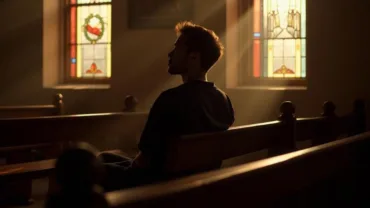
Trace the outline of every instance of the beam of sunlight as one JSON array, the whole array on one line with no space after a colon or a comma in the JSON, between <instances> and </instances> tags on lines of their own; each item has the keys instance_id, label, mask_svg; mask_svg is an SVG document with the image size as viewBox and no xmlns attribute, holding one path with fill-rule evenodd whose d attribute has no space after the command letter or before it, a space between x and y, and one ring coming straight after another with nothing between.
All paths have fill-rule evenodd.
<instances>
[{"instance_id":1,"label":"beam of sunlight","mask_svg":"<svg viewBox=\"0 0 370 208\"><path fill-rule=\"evenodd\" d=\"M252 40L246 40L242 38L248 33L252 34L254 31L249 31L247 26L252 23L251 20L253 13L253 6L249 7L243 14L239 14L240 8L239 1L233 0L226 0L226 31L219 36L226 42L226 88L233 88L238 87L238 83L241 78L240 67L241 62L249 61L250 60L245 60L243 54L248 53L248 49L252 47ZM257 116L254 112L243 111L244 114L238 116L266 118L275 113L277 108L284 96L284 87L277 88L273 86L269 86L269 91L268 95L263 91L259 91L257 90L244 92L245 96L248 96L247 99L243 99L242 101L246 109L252 109L258 106L262 107L264 110L259 111ZM260 106L261 103L266 103L267 100L268 104L264 104L272 107L273 108L268 108ZM233 101L239 102L238 97ZM252 35L249 36L253 39ZM260 84L264 84L262 81ZM254 86L258 88L260 86ZM271 91L272 88L275 91Z\"/></svg>"}]
</instances>

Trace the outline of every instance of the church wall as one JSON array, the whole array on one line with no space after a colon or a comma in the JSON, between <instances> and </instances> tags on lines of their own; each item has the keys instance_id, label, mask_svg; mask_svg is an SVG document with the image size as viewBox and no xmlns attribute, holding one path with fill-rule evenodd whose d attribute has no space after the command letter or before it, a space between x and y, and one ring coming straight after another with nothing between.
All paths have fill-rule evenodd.
<instances>
[{"instance_id":1,"label":"church wall","mask_svg":"<svg viewBox=\"0 0 370 208\"><path fill-rule=\"evenodd\" d=\"M157 95L163 90L180 83L180 78L172 78L167 75L167 53L171 48L176 36L172 29L149 29L131 30L127 28L127 8L125 0L116 1L113 8L112 73L111 89L67 90L43 89L42 82L42 0L14 0L0 2L0 18L3 23L0 28L0 47L1 51L0 62L0 105L35 104L44 104L49 103L53 94L60 92L64 94L67 113L81 113L119 111L122 107L123 99L126 94L133 94L139 98L141 110L148 110ZM225 62L223 58L210 72L209 80L215 81L217 85L228 92L235 107L237 124L241 124L265 121L276 118L278 106L281 101L290 100L297 104L297 116L310 116L319 115L322 102L329 99L335 102L338 107L338 113L342 114L349 111L353 100L358 97L370 98L367 86L370 81L368 62L370 41L366 39L366 18L365 14L368 9L367 1L325 0L327 1L307 1L307 55L308 83L307 90L285 91L250 90L235 90L225 89ZM202 24L215 30L224 40L225 24L225 0L203 0L197 1L194 22Z\"/></svg>"}]
</instances>

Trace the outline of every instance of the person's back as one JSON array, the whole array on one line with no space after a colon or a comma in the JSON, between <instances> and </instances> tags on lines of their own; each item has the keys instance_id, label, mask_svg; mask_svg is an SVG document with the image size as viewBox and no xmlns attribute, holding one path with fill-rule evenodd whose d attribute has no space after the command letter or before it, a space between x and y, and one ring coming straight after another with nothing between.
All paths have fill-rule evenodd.
<instances>
[{"instance_id":1,"label":"person's back","mask_svg":"<svg viewBox=\"0 0 370 208\"><path fill-rule=\"evenodd\" d=\"M177 112L176 125L174 128L178 127L177 136L215 131L227 130L234 122L234 112L230 101L227 95L215 86L213 82L195 81L190 81L172 90L172 93L178 107L173 112Z\"/></svg>"},{"instance_id":2,"label":"person's back","mask_svg":"<svg viewBox=\"0 0 370 208\"><path fill-rule=\"evenodd\" d=\"M169 54L169 73L173 75L181 75L184 83L176 88L170 89L162 93L157 99L151 109L146 126L142 134L139 146L141 152L135 161L137 165L145 168L156 169L160 169L164 160L165 148L168 140L176 138L182 135L226 130L234 123L234 112L230 101L226 94L217 88L212 82L208 82L206 76L208 71L218 60L222 55L223 51L223 47L217 36L214 32L203 27L189 22L183 22L176 25L176 30L178 37L174 48Z\"/></svg>"},{"instance_id":3,"label":"person's back","mask_svg":"<svg viewBox=\"0 0 370 208\"><path fill-rule=\"evenodd\" d=\"M154 103L149 113L147 122L143 131L138 145L140 152L132 162L130 166L122 165L128 160L122 157L123 161L115 164L106 164L107 171L110 176L105 185L106 189L113 190L124 186L128 187L151 182L161 177L163 164L164 164L167 145L170 140L178 138L183 135L227 130L234 123L234 112L229 98L211 82L207 82L207 73L223 54L223 47L218 37L214 32L203 27L189 22L181 22L176 25L175 29L178 37L173 49L168 55L168 72L172 75L181 75L184 84L177 87L165 91L161 93ZM100 155L106 163L109 163L108 156Z\"/></svg>"},{"instance_id":4,"label":"person's back","mask_svg":"<svg viewBox=\"0 0 370 208\"><path fill-rule=\"evenodd\" d=\"M234 123L234 112L230 101L227 95L215 86L213 82L197 81L190 81L179 86L163 92L157 100L157 105L152 109L151 114L152 115L148 120L151 125L147 125L142 135L139 146L143 146L147 139L149 139L156 136L152 134L160 134L161 137L174 138L184 135L226 130Z\"/></svg>"},{"instance_id":5,"label":"person's back","mask_svg":"<svg viewBox=\"0 0 370 208\"><path fill-rule=\"evenodd\" d=\"M148 165L150 169L160 169L164 160L166 144L169 140L176 139L183 135L221 131L226 130L234 123L234 112L230 101L227 95L216 87L213 82L197 81L190 81L175 88L166 91L161 94L157 100L150 113L147 125L142 134L141 139L139 144L139 148L142 152L150 154L150 164Z\"/></svg>"},{"instance_id":6,"label":"person's back","mask_svg":"<svg viewBox=\"0 0 370 208\"><path fill-rule=\"evenodd\" d=\"M215 131L226 130L234 123L234 112L230 100L225 93L218 89L212 82L196 81L191 81L182 85L175 90L174 93L178 93L178 100L180 100L179 106L182 106L183 110L179 110L179 127L181 127L178 132L179 136L189 134L201 133Z\"/></svg>"}]
</instances>

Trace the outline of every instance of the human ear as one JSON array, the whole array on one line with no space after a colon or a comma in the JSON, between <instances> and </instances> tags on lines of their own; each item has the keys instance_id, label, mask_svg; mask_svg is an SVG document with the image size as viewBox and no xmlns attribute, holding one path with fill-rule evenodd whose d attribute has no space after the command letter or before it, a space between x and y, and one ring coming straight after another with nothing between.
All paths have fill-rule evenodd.
<instances>
[{"instance_id":1,"label":"human ear","mask_svg":"<svg viewBox=\"0 0 370 208\"><path fill-rule=\"evenodd\" d=\"M198 52L193 52L189 53L189 58L193 60L199 60L200 58L200 53Z\"/></svg>"}]
</instances>

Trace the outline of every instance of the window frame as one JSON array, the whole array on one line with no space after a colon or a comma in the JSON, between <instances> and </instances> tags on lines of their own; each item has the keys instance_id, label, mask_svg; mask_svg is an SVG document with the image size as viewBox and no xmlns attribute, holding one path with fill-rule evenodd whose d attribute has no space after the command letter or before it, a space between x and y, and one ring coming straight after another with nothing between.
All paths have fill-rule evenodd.
<instances>
[{"instance_id":1,"label":"window frame","mask_svg":"<svg viewBox=\"0 0 370 208\"><path fill-rule=\"evenodd\" d=\"M237 65L237 86L241 87L256 86L281 87L303 87L307 86L307 82L309 75L309 71L306 60L306 76L303 78L284 78L276 77L278 78L266 77L254 77L253 74L252 68L248 68L247 64L253 60L248 60L250 55L241 53L245 47L253 47L250 40L253 40L253 33L250 31L253 31L253 26L250 25L246 27L239 23L244 20L242 20L243 16L252 6L253 8L254 0L238 0L237 13L237 33L238 43L237 54L240 58ZM307 36L301 39L306 39L306 52L307 50ZM248 51L252 51L250 48ZM261 37L261 42L263 40ZM307 31L307 25L306 28ZM307 55L306 58L307 61Z\"/></svg>"},{"instance_id":2,"label":"window frame","mask_svg":"<svg viewBox=\"0 0 370 208\"><path fill-rule=\"evenodd\" d=\"M108 2L95 3L77 4L70 4L70 0L65 0L64 4L63 19L63 28L64 34L63 32L62 46L63 52L64 58L63 56L62 80L63 84L110 84L112 77L112 67L111 70L111 77L96 77L92 78L84 77L70 77L71 70L70 65L71 60L70 59L70 33L71 19L70 21L71 15L71 7L76 7L76 9L81 6L86 6L111 5L112 8L112 1ZM112 48L112 39L110 44Z\"/></svg>"}]
</instances>

